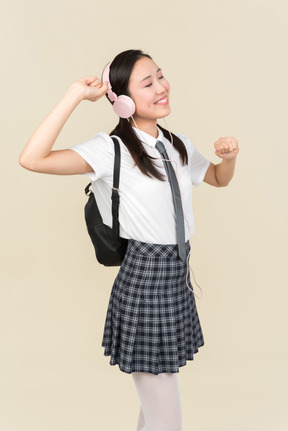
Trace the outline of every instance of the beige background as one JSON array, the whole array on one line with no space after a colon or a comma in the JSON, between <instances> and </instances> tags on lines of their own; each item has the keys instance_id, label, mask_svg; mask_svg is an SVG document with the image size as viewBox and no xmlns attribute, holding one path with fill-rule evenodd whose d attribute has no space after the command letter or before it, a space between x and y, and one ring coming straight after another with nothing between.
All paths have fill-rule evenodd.
<instances>
[{"instance_id":1,"label":"beige background","mask_svg":"<svg viewBox=\"0 0 288 431\"><path fill-rule=\"evenodd\" d=\"M92 1L60 0L48 2L14 0L1 3L1 198L0 431L50 431L135 430L139 404L132 377L109 365L109 358L103 356L101 341L110 291L117 269L105 268L96 263L83 219L85 178L39 175L24 170L18 164L19 153L37 125L59 100L73 81L87 74L100 74L104 65L123 49L140 48L151 54L164 71L172 87L172 113L167 120L170 130L187 134L202 153L214 162L218 161L213 151L213 143L219 136L236 136L241 148L235 177L227 189L215 189L204 184L194 192L196 232L192 241L192 265L204 295L197 303L207 345L179 373L183 412L183 430L222 431L284 431L288 428L287 409L287 299L287 76L288 8L286 0L243 0L161 1ZM110 131L117 120L106 99L95 103L83 102L73 114L60 136L56 148L64 148L87 139L100 130Z\"/></svg>"}]
</instances>

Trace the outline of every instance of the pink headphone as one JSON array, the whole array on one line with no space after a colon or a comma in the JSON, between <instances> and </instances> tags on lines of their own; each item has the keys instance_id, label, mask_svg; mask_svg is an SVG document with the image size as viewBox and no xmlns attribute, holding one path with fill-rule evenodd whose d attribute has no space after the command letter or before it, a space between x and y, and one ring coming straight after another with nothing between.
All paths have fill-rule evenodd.
<instances>
[{"instance_id":1,"label":"pink headphone","mask_svg":"<svg viewBox=\"0 0 288 431\"><path fill-rule=\"evenodd\" d=\"M121 118L122 118L126 119L130 117L134 114L136 109L134 101L129 97L125 95L121 95L117 96L112 90L112 89L109 78L111 61L104 69L102 76L102 81L104 82L108 82L108 88L107 95L110 101L113 102L113 108L115 113Z\"/></svg>"}]
</instances>

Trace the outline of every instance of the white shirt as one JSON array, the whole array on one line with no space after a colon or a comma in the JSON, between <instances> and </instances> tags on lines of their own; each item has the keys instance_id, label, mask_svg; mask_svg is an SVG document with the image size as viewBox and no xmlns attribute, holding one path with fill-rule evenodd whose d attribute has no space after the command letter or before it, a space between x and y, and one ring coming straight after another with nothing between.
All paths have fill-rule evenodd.
<instances>
[{"instance_id":1,"label":"white shirt","mask_svg":"<svg viewBox=\"0 0 288 431\"><path fill-rule=\"evenodd\" d=\"M197 186L202 182L210 163L207 159L202 156L191 143L188 138L182 135L176 135L184 142L188 155L188 165L183 166L178 152L164 136L162 131L158 129L159 134L157 139L142 131L134 129L144 146L148 154L160 160L155 162L160 172L166 177L166 181L161 181L155 178L150 178L141 172L135 163L128 150L119 137L121 153L120 182L119 186L120 194L119 220L121 237L150 243L163 244L177 244L176 234L175 213L170 185L160 154L155 147L157 140L161 141L164 145L175 169L180 189L185 222L185 236L186 242L194 232L194 219L192 207L192 185ZM71 148L84 158L93 170L87 174L92 182L92 186L98 206L105 224L112 227L111 202L111 191L113 183L114 145L111 137L104 132L100 132L90 140L72 147Z\"/></svg>"}]
</instances>

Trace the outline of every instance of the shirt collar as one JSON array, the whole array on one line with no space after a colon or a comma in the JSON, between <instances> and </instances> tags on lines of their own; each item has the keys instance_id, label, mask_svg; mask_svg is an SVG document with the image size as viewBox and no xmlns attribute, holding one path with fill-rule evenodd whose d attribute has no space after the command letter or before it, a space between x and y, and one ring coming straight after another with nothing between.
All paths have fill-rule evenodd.
<instances>
[{"instance_id":1,"label":"shirt collar","mask_svg":"<svg viewBox=\"0 0 288 431\"><path fill-rule=\"evenodd\" d=\"M158 137L156 138L141 130L134 127L133 128L133 129L135 133L142 143L150 146L151 147L155 147L157 141L165 142L164 141L164 136L162 131L157 127L158 133Z\"/></svg>"}]
</instances>

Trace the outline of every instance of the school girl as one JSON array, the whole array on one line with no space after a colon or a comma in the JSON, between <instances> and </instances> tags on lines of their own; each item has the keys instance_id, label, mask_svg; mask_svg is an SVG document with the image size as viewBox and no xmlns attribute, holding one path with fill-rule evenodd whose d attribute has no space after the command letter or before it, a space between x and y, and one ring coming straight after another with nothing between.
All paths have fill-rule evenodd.
<instances>
[{"instance_id":1,"label":"school girl","mask_svg":"<svg viewBox=\"0 0 288 431\"><path fill-rule=\"evenodd\" d=\"M192 185L197 186L203 181L215 187L227 186L233 176L236 158L239 150L237 140L233 137L221 137L214 144L215 152L223 160L217 165L210 162L198 152L186 136L173 134L158 125L157 120L170 114L169 84L160 67L146 54L139 50L129 50L119 54L105 69L103 80L95 76L84 77L73 84L61 100L35 131L21 153L20 164L27 169L42 173L67 175L82 174L90 176L98 205L105 224L112 225L111 208L111 190L113 177L114 147L111 135L116 135L120 141L121 153L120 187L120 208L119 212L120 236L129 239L127 252L111 291L104 329L102 344L105 356L110 356L110 365L118 365L122 372L132 375L141 404L137 427L137 431L181 431L182 414L177 375L180 367L185 366L204 343L189 272L189 240L195 229L192 208ZM84 100L95 102L106 94L119 116L119 122L109 136L101 131L89 140L66 150L51 150L62 128L75 108Z\"/></svg>"}]
</instances>

